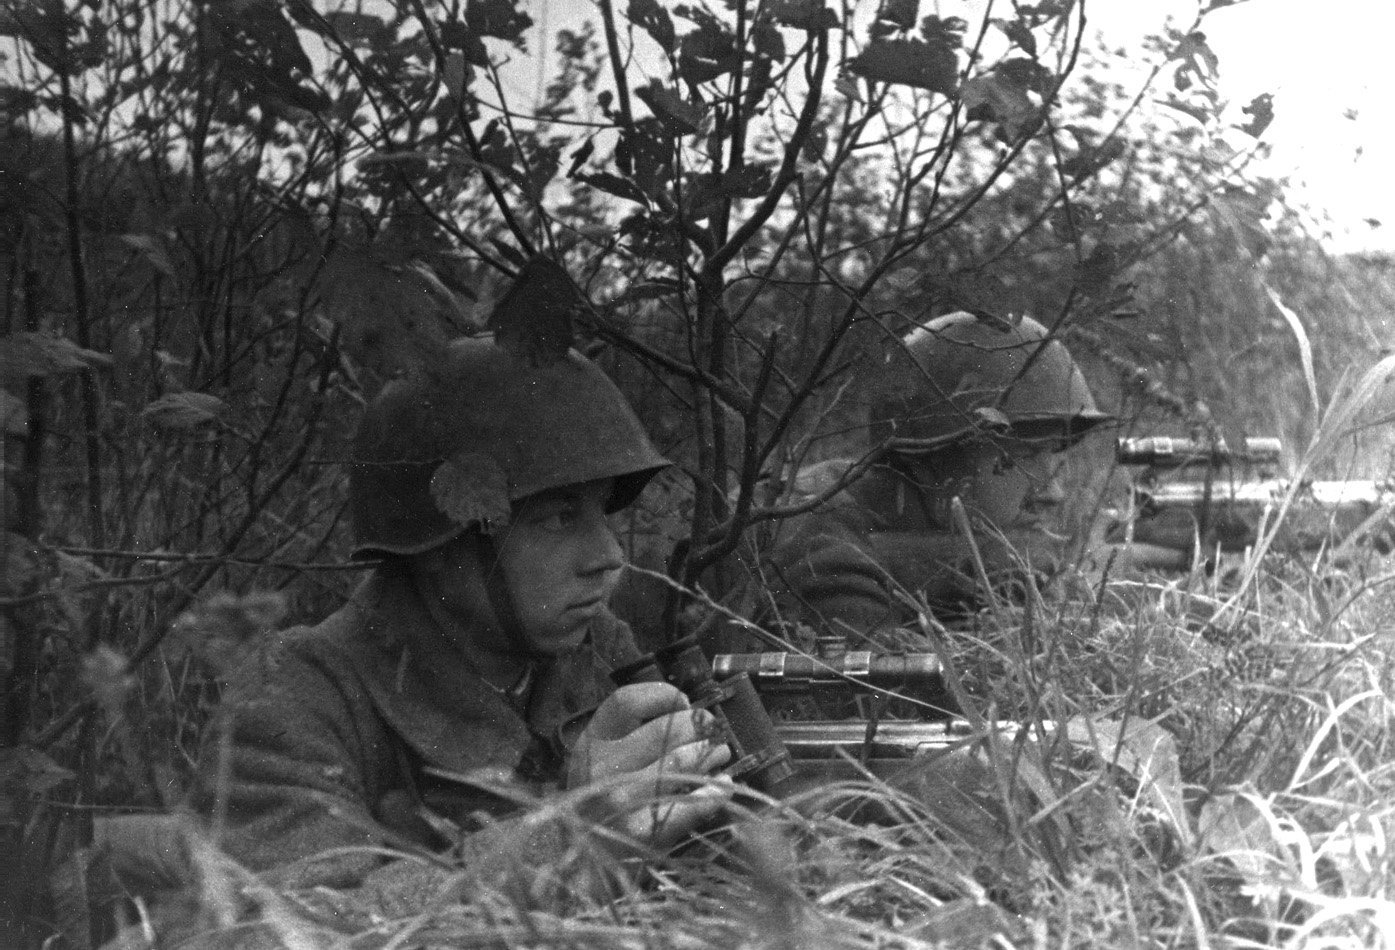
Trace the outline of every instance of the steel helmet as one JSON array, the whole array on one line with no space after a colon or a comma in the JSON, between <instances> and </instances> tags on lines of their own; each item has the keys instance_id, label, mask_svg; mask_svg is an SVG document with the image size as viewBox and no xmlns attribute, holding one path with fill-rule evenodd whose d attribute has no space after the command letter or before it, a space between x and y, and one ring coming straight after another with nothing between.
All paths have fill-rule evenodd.
<instances>
[{"instance_id":1,"label":"steel helmet","mask_svg":"<svg viewBox=\"0 0 1395 950\"><path fill-rule=\"evenodd\" d=\"M1047 435L1072 440L1111 417L1097 409L1085 379L1063 344L1050 337L1044 325L1025 317L1016 323L982 318L960 310L916 327L887 352L878 380L871 413L871 434L875 445L889 440L890 450L906 454L928 453L981 432L997 429L1028 437Z\"/></svg>"},{"instance_id":2,"label":"steel helmet","mask_svg":"<svg viewBox=\"0 0 1395 950\"><path fill-rule=\"evenodd\" d=\"M355 538L354 556L421 553L443 544L471 527L488 531L507 522L510 504L540 491L603 478L616 479L607 510L614 511L631 504L653 475L670 464L654 447L626 399L598 366L574 351L548 366L531 366L495 344L490 335L454 340L439 364L417 378L393 380L367 406L357 435L350 465L350 505Z\"/></svg>"}]
</instances>

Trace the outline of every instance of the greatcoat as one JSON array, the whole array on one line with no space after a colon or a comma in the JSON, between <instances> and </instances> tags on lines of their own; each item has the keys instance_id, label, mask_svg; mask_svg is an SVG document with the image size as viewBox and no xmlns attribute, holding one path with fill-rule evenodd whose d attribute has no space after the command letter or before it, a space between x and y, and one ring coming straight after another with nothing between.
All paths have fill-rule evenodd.
<instances>
[{"instance_id":1,"label":"greatcoat","mask_svg":"<svg viewBox=\"0 0 1395 950\"><path fill-rule=\"evenodd\" d=\"M762 578L751 589L773 592L766 603L746 605L754 615L768 622L775 620L806 625L816 633L841 635L853 649L904 649L911 645L901 631L916 628L917 598L943 620L962 616L980 597L973 550L961 535L944 530L949 516L903 472L889 465L876 465L817 509L782 523L761 564ZM1060 544L1041 532L1010 532L1004 535L976 531L973 541L994 584L1020 579L1019 557L1036 572L1051 573L1060 559ZM802 492L809 495L832 483L851 465L851 460L831 460L810 475L801 472ZM752 648L724 642L720 649Z\"/></svg>"},{"instance_id":2,"label":"greatcoat","mask_svg":"<svg viewBox=\"0 0 1395 950\"><path fill-rule=\"evenodd\" d=\"M613 689L607 672L639 656L630 629L607 612L594 619L586 643L566 655L535 661L515 686L502 692L480 676L464 652L433 617L409 575L378 570L344 607L317 625L278 633L234 675L205 745L192 805L208 818L219 845L252 870L275 870L282 884L352 886L383 862L382 848L408 841L439 846L441 823L422 820L422 805L468 832L515 808L519 799L432 774L428 769L506 782L524 796L560 786L568 747L591 712Z\"/></svg>"}]
</instances>

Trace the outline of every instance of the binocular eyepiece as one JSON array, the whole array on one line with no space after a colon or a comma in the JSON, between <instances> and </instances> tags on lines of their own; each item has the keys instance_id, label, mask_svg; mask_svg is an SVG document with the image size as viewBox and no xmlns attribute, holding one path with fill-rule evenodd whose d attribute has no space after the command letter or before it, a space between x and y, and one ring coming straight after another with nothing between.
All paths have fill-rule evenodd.
<instances>
[{"instance_id":1,"label":"binocular eyepiece","mask_svg":"<svg viewBox=\"0 0 1395 950\"><path fill-rule=\"evenodd\" d=\"M733 761L727 770L732 777L765 794L777 795L794 773L790 755L774 726L747 673L739 672L718 681L709 662L694 637L689 636L613 671L610 678L619 686L643 682L669 682L687 695L694 708L708 709L714 716L722 736L732 751Z\"/></svg>"}]
</instances>

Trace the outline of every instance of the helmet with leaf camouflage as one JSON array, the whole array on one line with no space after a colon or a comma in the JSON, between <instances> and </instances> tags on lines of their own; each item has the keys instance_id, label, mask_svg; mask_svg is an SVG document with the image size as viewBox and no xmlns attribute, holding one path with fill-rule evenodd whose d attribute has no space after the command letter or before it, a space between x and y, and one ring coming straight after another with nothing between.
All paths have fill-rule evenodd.
<instances>
[{"instance_id":1,"label":"helmet with leaf camouflage","mask_svg":"<svg viewBox=\"0 0 1395 950\"><path fill-rule=\"evenodd\" d=\"M1083 375L1064 346L1037 321L1026 317L1015 323L976 316L962 310L930 321L905 334L887 354L878 374L871 414L871 434L874 445L886 442L893 453L918 454L932 452L977 435L994 432L1028 438L1072 440L1112 416L1098 410Z\"/></svg>"},{"instance_id":2,"label":"helmet with leaf camouflage","mask_svg":"<svg viewBox=\"0 0 1395 950\"><path fill-rule=\"evenodd\" d=\"M545 365L519 359L488 336L456 340L428 371L389 383L364 411L350 465L350 504L355 537L354 555L415 554L430 550L473 528L487 532L507 524L511 503L545 490L605 478L616 479L607 510L619 510L632 502L654 474L669 464L655 448L625 398L600 368L573 350Z\"/></svg>"}]
</instances>

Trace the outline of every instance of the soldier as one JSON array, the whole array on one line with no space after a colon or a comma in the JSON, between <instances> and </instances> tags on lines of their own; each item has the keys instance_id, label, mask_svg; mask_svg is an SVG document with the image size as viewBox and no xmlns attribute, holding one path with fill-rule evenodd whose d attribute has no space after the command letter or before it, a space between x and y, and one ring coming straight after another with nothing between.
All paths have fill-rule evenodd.
<instances>
[{"instance_id":1,"label":"soldier","mask_svg":"<svg viewBox=\"0 0 1395 950\"><path fill-rule=\"evenodd\" d=\"M629 629L606 606L623 560L605 516L630 504L654 475L666 465L621 394L599 368L574 352L552 366L528 367L486 337L454 342L441 364L418 380L392 382L366 407L349 469L355 557L379 562L346 606L315 627L288 630L242 668L229 689L218 729L206 744L194 804L213 821L220 845L238 860L285 886L353 886L381 864L384 845L446 846L462 829L465 863L497 858L556 862L569 842L563 821L503 821L522 795L602 786L585 807L587 817L637 846L665 847L720 810L726 793L723 784L676 786L664 775L710 773L726 761L729 751L707 739L710 717L665 683L613 688L607 673L639 655Z\"/></svg>"},{"instance_id":2,"label":"soldier","mask_svg":"<svg viewBox=\"0 0 1395 950\"><path fill-rule=\"evenodd\" d=\"M780 618L844 637L852 648L904 646L914 615L903 594L919 595L941 614L952 614L977 599L970 549L952 517L952 500L958 497L975 527L974 538L991 575L1012 575L1020 556L1036 571L1049 572L1057 565L1065 539L1054 531L1064 495L1055 473L1062 453L1109 416L1097 409L1084 378L1064 346L1030 317L1013 324L956 312L917 327L901 339L874 376L869 440L876 463L819 509L784 523L764 567ZM795 493L813 495L843 477L855 460L839 458L802 473Z\"/></svg>"}]
</instances>

